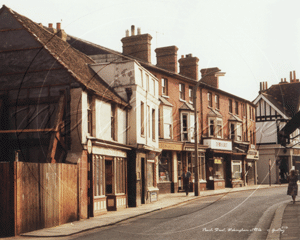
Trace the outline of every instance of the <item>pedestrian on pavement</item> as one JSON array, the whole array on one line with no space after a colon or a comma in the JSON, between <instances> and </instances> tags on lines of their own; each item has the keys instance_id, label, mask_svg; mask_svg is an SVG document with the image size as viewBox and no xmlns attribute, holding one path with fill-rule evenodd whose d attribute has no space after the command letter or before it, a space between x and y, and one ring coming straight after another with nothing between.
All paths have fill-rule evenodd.
<instances>
[{"instance_id":1,"label":"pedestrian on pavement","mask_svg":"<svg viewBox=\"0 0 300 240\"><path fill-rule=\"evenodd\" d=\"M186 167L184 167L184 171L182 175L183 183L186 194L186 196L188 196L189 190L189 186L191 174L189 171L188 172Z\"/></svg>"},{"instance_id":2,"label":"pedestrian on pavement","mask_svg":"<svg viewBox=\"0 0 300 240\"><path fill-rule=\"evenodd\" d=\"M292 168L288 177L288 186L287 195L291 195L293 200L293 204L295 204L295 200L298 192L298 187L297 183L298 179L298 175L294 168Z\"/></svg>"}]
</instances>

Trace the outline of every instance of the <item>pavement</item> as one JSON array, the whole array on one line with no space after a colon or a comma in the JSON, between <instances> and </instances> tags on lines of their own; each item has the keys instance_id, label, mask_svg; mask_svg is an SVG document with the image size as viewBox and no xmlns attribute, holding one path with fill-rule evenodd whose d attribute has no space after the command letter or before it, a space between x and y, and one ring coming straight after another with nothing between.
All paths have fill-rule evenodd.
<instances>
[{"instance_id":1,"label":"pavement","mask_svg":"<svg viewBox=\"0 0 300 240\"><path fill-rule=\"evenodd\" d=\"M158 201L148 204L144 204L139 207L133 208L128 208L118 211L112 211L100 216L61 225L55 227L42 229L22 234L20 235L23 237L30 238L56 238L69 236L90 230L112 225L126 220L152 212L182 204L199 198L199 196L194 196L194 193L190 193L189 196L185 196L185 193L181 192L180 193L160 194ZM296 202L297 203L287 202L283 203L277 208L269 230L267 239L270 240L285 239L283 240L292 239L300 239L300 201ZM209 190L200 192L200 197L210 196L233 193L239 191L246 191L265 188L276 187L282 187L285 185L253 185L255 186L250 186L235 188L227 188L219 190Z\"/></svg>"}]
</instances>

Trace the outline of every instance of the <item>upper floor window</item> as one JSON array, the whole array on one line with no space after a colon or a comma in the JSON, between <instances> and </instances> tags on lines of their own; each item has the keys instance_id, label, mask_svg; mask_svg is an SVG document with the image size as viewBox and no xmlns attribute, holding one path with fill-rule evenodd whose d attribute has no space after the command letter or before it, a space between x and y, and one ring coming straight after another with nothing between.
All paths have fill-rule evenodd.
<instances>
[{"instance_id":1,"label":"upper floor window","mask_svg":"<svg viewBox=\"0 0 300 240\"><path fill-rule=\"evenodd\" d=\"M181 137L182 141L193 142L194 142L194 114L190 112L182 112L181 115Z\"/></svg>"},{"instance_id":2,"label":"upper floor window","mask_svg":"<svg viewBox=\"0 0 300 240\"><path fill-rule=\"evenodd\" d=\"M93 133L92 133L93 131L93 116L92 112L93 106L93 97L90 95L88 95L87 102L87 118L88 132L92 137Z\"/></svg>"},{"instance_id":3,"label":"upper floor window","mask_svg":"<svg viewBox=\"0 0 300 240\"><path fill-rule=\"evenodd\" d=\"M209 118L209 137L213 137L222 138L223 134L222 127L222 119L218 118Z\"/></svg>"},{"instance_id":4,"label":"upper floor window","mask_svg":"<svg viewBox=\"0 0 300 240\"><path fill-rule=\"evenodd\" d=\"M141 109L140 107L141 115L140 119L141 123L141 135L144 136L145 134L144 123L145 125L145 116L144 118L145 111L144 102L141 102Z\"/></svg>"},{"instance_id":5,"label":"upper floor window","mask_svg":"<svg viewBox=\"0 0 300 240\"><path fill-rule=\"evenodd\" d=\"M160 138L166 139L170 139L172 135L172 107L166 106L161 104L160 107L160 113L159 122L160 120L159 126L160 134Z\"/></svg>"},{"instance_id":6,"label":"upper floor window","mask_svg":"<svg viewBox=\"0 0 300 240\"><path fill-rule=\"evenodd\" d=\"M141 84L142 88L144 88L144 84L143 73L142 69L138 69L140 70Z\"/></svg>"},{"instance_id":7,"label":"upper floor window","mask_svg":"<svg viewBox=\"0 0 300 240\"><path fill-rule=\"evenodd\" d=\"M230 139L234 140L235 141L242 141L242 124L238 122L239 123L230 123L229 126Z\"/></svg>"},{"instance_id":8,"label":"upper floor window","mask_svg":"<svg viewBox=\"0 0 300 240\"><path fill-rule=\"evenodd\" d=\"M179 97L181 100L185 100L185 85L181 83L179 85Z\"/></svg>"},{"instance_id":9,"label":"upper floor window","mask_svg":"<svg viewBox=\"0 0 300 240\"><path fill-rule=\"evenodd\" d=\"M113 103L111 106L111 136L112 140L116 140L116 131L117 133L116 128L117 128L116 126L117 122L116 115L117 117L116 112L116 107Z\"/></svg>"},{"instance_id":10,"label":"upper floor window","mask_svg":"<svg viewBox=\"0 0 300 240\"><path fill-rule=\"evenodd\" d=\"M208 100L208 106L211 107L212 107L212 95L209 91L207 94Z\"/></svg>"},{"instance_id":11,"label":"upper floor window","mask_svg":"<svg viewBox=\"0 0 300 240\"><path fill-rule=\"evenodd\" d=\"M215 103L216 109L220 109L219 100L219 95L215 95Z\"/></svg>"},{"instance_id":12,"label":"upper floor window","mask_svg":"<svg viewBox=\"0 0 300 240\"><path fill-rule=\"evenodd\" d=\"M192 103L193 103L193 87L191 86L189 86L189 102Z\"/></svg>"},{"instance_id":13,"label":"upper floor window","mask_svg":"<svg viewBox=\"0 0 300 240\"><path fill-rule=\"evenodd\" d=\"M163 95L167 96L168 94L168 80L164 78L161 79L162 91L162 95Z\"/></svg>"},{"instance_id":14,"label":"upper floor window","mask_svg":"<svg viewBox=\"0 0 300 240\"><path fill-rule=\"evenodd\" d=\"M150 85L149 75L147 73L146 75L146 90L151 92Z\"/></svg>"},{"instance_id":15,"label":"upper floor window","mask_svg":"<svg viewBox=\"0 0 300 240\"><path fill-rule=\"evenodd\" d=\"M152 139L155 140L156 136L156 117L154 116L156 115L155 111L156 113L155 109L152 109Z\"/></svg>"},{"instance_id":16,"label":"upper floor window","mask_svg":"<svg viewBox=\"0 0 300 240\"><path fill-rule=\"evenodd\" d=\"M238 101L235 101L235 114L238 115L239 113L239 105Z\"/></svg>"},{"instance_id":17,"label":"upper floor window","mask_svg":"<svg viewBox=\"0 0 300 240\"><path fill-rule=\"evenodd\" d=\"M232 109L232 101L233 100L229 99L229 112L232 113L233 112Z\"/></svg>"}]
</instances>

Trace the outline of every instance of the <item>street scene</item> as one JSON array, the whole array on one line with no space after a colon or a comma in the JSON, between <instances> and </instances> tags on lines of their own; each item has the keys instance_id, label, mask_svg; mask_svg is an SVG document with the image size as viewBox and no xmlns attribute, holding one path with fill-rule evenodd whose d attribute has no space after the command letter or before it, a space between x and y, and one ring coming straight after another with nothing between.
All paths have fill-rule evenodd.
<instances>
[{"instance_id":1,"label":"street scene","mask_svg":"<svg viewBox=\"0 0 300 240\"><path fill-rule=\"evenodd\" d=\"M39 2L32 0L25 4L21 1L15 0L0 7L0 238L9 239L263 239L299 239L300 231L298 190L300 163L300 82L296 72L300 63L297 39L300 35L298 14L287 14L283 22L277 19L283 8L294 12L300 5L297 1L259 2L259 9L256 4L235 0L219 1L216 6L203 0L184 3L156 0L123 2L119 0L68 4L54 0L43 7ZM279 29L291 37L278 37ZM216 11L204 11L206 6ZM179 13L180 5L186 14Z\"/></svg>"}]
</instances>

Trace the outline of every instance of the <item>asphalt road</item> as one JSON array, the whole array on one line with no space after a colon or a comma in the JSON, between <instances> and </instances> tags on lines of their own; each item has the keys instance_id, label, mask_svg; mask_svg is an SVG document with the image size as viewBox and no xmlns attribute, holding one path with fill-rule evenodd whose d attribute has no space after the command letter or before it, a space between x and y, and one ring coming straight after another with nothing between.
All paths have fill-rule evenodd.
<instances>
[{"instance_id":1,"label":"asphalt road","mask_svg":"<svg viewBox=\"0 0 300 240\"><path fill-rule=\"evenodd\" d=\"M279 204L292 200L286 194L286 187L281 187L277 188L263 189L249 191L244 191L210 197L204 197L173 208L170 208L122 222L113 226L97 229L71 237L74 239L126 239L130 240L135 239L192 239L224 239L228 240L233 239L257 239L266 239L269 228L275 212Z\"/></svg>"}]
</instances>

